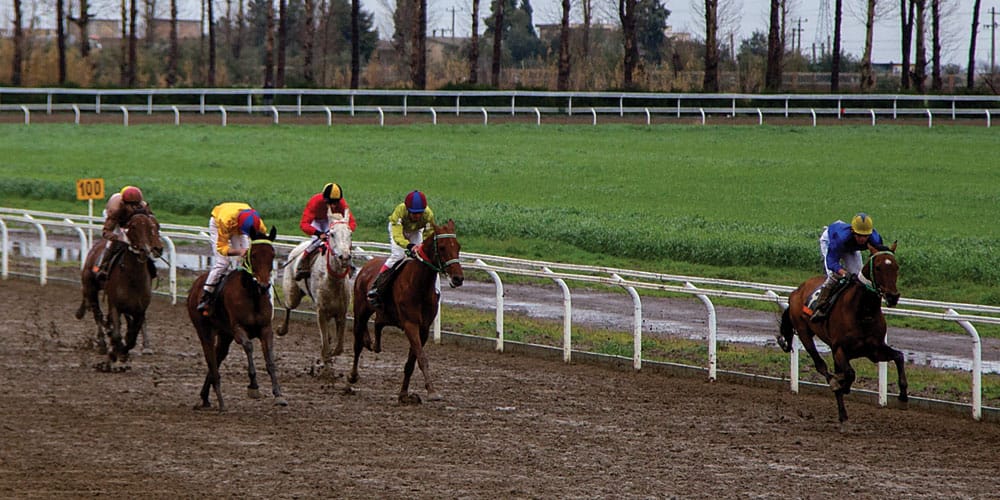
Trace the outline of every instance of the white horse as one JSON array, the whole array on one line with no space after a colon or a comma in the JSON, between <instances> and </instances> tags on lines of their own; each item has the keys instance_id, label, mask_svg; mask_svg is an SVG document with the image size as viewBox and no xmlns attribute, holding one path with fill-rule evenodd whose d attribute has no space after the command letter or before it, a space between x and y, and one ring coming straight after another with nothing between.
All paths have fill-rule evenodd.
<instances>
[{"instance_id":1,"label":"white horse","mask_svg":"<svg viewBox=\"0 0 1000 500\"><path fill-rule=\"evenodd\" d=\"M321 358L317 364L319 369L327 368L331 370L334 357L342 353L347 311L350 303L352 286L350 282L352 235L347 219L339 214L330 214L327 241L318 249L311 265L309 278L297 281L294 278L299 262L311 240L300 243L289 255L282 279L284 302L286 312L283 325L276 330L277 335L285 335L288 330L290 312L298 306L304 296L309 295L315 304L321 342ZM331 320L336 324L336 346L332 341Z\"/></svg>"}]
</instances>

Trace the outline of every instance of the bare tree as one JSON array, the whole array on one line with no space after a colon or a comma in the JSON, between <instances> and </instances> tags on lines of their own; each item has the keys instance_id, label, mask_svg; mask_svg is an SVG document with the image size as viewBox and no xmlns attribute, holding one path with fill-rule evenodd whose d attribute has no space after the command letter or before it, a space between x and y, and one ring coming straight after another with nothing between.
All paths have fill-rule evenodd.
<instances>
[{"instance_id":1,"label":"bare tree","mask_svg":"<svg viewBox=\"0 0 1000 500\"><path fill-rule=\"evenodd\" d=\"M313 67L313 58L316 30L316 7L315 0L304 0L304 25L301 38L303 57L303 80L309 85L315 84L315 77Z\"/></svg>"},{"instance_id":2,"label":"bare tree","mask_svg":"<svg viewBox=\"0 0 1000 500\"><path fill-rule=\"evenodd\" d=\"M472 0L472 16L471 37L469 49L469 76L468 83L475 85L478 81L479 51L479 37L478 33L479 27L479 0Z\"/></svg>"},{"instance_id":3,"label":"bare tree","mask_svg":"<svg viewBox=\"0 0 1000 500\"><path fill-rule=\"evenodd\" d=\"M137 26L138 9L137 0L130 0L129 5L129 23L128 46L128 63L127 78L129 87L138 87L138 54L137 47L138 43L136 30Z\"/></svg>"},{"instance_id":4,"label":"bare tree","mask_svg":"<svg viewBox=\"0 0 1000 500\"><path fill-rule=\"evenodd\" d=\"M414 2L416 15L413 21L414 25L413 42L412 46L413 50L411 62L411 80L412 84L415 89L422 90L426 88L426 41L427 19L427 0L407 0Z\"/></svg>"},{"instance_id":5,"label":"bare tree","mask_svg":"<svg viewBox=\"0 0 1000 500\"><path fill-rule=\"evenodd\" d=\"M936 92L940 92L942 88L941 65L941 9L940 0L931 0L932 43L932 60L931 89Z\"/></svg>"},{"instance_id":6,"label":"bare tree","mask_svg":"<svg viewBox=\"0 0 1000 500\"><path fill-rule=\"evenodd\" d=\"M207 6L208 38L208 51L209 53L208 64L207 85L211 87L215 86L216 78L216 34L214 16L214 0L206 0Z\"/></svg>"},{"instance_id":7,"label":"bare tree","mask_svg":"<svg viewBox=\"0 0 1000 500\"><path fill-rule=\"evenodd\" d=\"M170 22L169 45L167 61L167 67L166 82L168 87L173 87L178 82L177 67L178 69L179 50L178 35L177 31L178 11L177 0L170 0Z\"/></svg>"},{"instance_id":8,"label":"bare tree","mask_svg":"<svg viewBox=\"0 0 1000 500\"><path fill-rule=\"evenodd\" d=\"M780 34L781 27L779 24L779 13L782 9L781 4L781 0L770 0L770 17L768 39L767 59L765 75L765 89L772 92L776 92L780 90L782 77L782 62L784 50L783 38Z\"/></svg>"},{"instance_id":9,"label":"bare tree","mask_svg":"<svg viewBox=\"0 0 1000 500\"><path fill-rule=\"evenodd\" d=\"M78 41L81 57L84 58L88 57L90 51L89 29L89 21L91 17L89 13L89 7L88 0L80 0L80 5L81 13L79 17L73 16L71 3L67 17L67 20L77 25L80 36Z\"/></svg>"},{"instance_id":10,"label":"bare tree","mask_svg":"<svg viewBox=\"0 0 1000 500\"><path fill-rule=\"evenodd\" d=\"M969 58L968 62L966 84L968 89L973 89L975 81L975 59L976 41L978 33L979 21L979 13L981 5L981 0L974 0L973 13L970 44L969 47Z\"/></svg>"},{"instance_id":11,"label":"bare tree","mask_svg":"<svg viewBox=\"0 0 1000 500\"><path fill-rule=\"evenodd\" d=\"M267 0L265 38L265 51L264 56L265 60L263 88L274 88L275 84L274 79L274 54L275 50L274 30L275 26L273 1Z\"/></svg>"},{"instance_id":12,"label":"bare tree","mask_svg":"<svg viewBox=\"0 0 1000 500\"><path fill-rule=\"evenodd\" d=\"M121 0L120 4L121 12L121 27L120 50L120 60L119 64L120 74L120 83L121 87L128 87L128 7L127 0Z\"/></svg>"},{"instance_id":13,"label":"bare tree","mask_svg":"<svg viewBox=\"0 0 1000 500\"><path fill-rule=\"evenodd\" d=\"M491 67L491 83L494 88L499 87L502 39L504 10L505 0L494 0L494 21L493 34L494 38L493 43L493 49Z\"/></svg>"},{"instance_id":14,"label":"bare tree","mask_svg":"<svg viewBox=\"0 0 1000 500\"><path fill-rule=\"evenodd\" d=\"M351 0L351 75L350 88L355 89L359 88L360 62L360 4L359 0Z\"/></svg>"},{"instance_id":15,"label":"bare tree","mask_svg":"<svg viewBox=\"0 0 1000 500\"><path fill-rule=\"evenodd\" d=\"M901 54L902 62L901 89L908 90L911 86L910 51L912 42L914 14L915 5L912 0L900 0L901 40Z\"/></svg>"},{"instance_id":16,"label":"bare tree","mask_svg":"<svg viewBox=\"0 0 1000 500\"><path fill-rule=\"evenodd\" d=\"M20 86L22 82L24 47L22 0L13 0L14 16L14 32L11 79L12 86Z\"/></svg>"},{"instance_id":17,"label":"bare tree","mask_svg":"<svg viewBox=\"0 0 1000 500\"><path fill-rule=\"evenodd\" d=\"M56 18L58 65L58 83L61 85L66 82L66 47L65 18L64 20L65 11L64 0L56 0Z\"/></svg>"},{"instance_id":18,"label":"bare tree","mask_svg":"<svg viewBox=\"0 0 1000 500\"><path fill-rule=\"evenodd\" d=\"M705 0L704 19L705 17L705 48L704 67L703 92L718 92L719 88L719 62L718 39L718 0Z\"/></svg>"},{"instance_id":19,"label":"bare tree","mask_svg":"<svg viewBox=\"0 0 1000 500\"><path fill-rule=\"evenodd\" d=\"M245 22L246 18L245 13L245 0L239 0L236 27L236 34L232 42L232 52L233 58L237 60L240 59L242 48L242 43L244 38Z\"/></svg>"},{"instance_id":20,"label":"bare tree","mask_svg":"<svg viewBox=\"0 0 1000 500\"><path fill-rule=\"evenodd\" d=\"M926 24L925 0L913 0L916 11L915 16L916 44L916 59L913 78L915 89L921 94L925 93L926 66L927 62L925 42Z\"/></svg>"},{"instance_id":21,"label":"bare tree","mask_svg":"<svg viewBox=\"0 0 1000 500\"><path fill-rule=\"evenodd\" d=\"M582 48L582 60L586 61L589 57L590 45L590 32L593 19L593 0L580 0L583 17Z\"/></svg>"},{"instance_id":22,"label":"bare tree","mask_svg":"<svg viewBox=\"0 0 1000 500\"><path fill-rule=\"evenodd\" d=\"M571 3L570 0L561 0L562 10L562 14L560 26L560 43L558 65L557 90L561 91L565 91L569 89L569 80L571 67L570 62L569 39L570 34L569 25L569 19Z\"/></svg>"},{"instance_id":23,"label":"bare tree","mask_svg":"<svg viewBox=\"0 0 1000 500\"><path fill-rule=\"evenodd\" d=\"M633 73L639 61L636 27L637 18L636 7L637 0L618 0L618 12L620 21L622 26L623 46L624 51L623 64L623 86L626 90L634 88L633 77Z\"/></svg>"},{"instance_id":24,"label":"bare tree","mask_svg":"<svg viewBox=\"0 0 1000 500\"><path fill-rule=\"evenodd\" d=\"M155 40L155 32L156 4L156 0L145 0L145 10L144 14L146 30L144 40L144 45L147 50L151 50L153 48Z\"/></svg>"},{"instance_id":25,"label":"bare tree","mask_svg":"<svg viewBox=\"0 0 1000 500\"><path fill-rule=\"evenodd\" d=\"M839 92L839 81L841 50L841 37L843 10L842 0L835 0L834 27L834 38L832 50L831 67L831 92Z\"/></svg>"},{"instance_id":26,"label":"bare tree","mask_svg":"<svg viewBox=\"0 0 1000 500\"><path fill-rule=\"evenodd\" d=\"M873 89L875 84L871 58L872 56L873 34L875 18L877 0L866 0L865 31L865 41L861 64L861 72L860 91L867 92Z\"/></svg>"}]
</instances>

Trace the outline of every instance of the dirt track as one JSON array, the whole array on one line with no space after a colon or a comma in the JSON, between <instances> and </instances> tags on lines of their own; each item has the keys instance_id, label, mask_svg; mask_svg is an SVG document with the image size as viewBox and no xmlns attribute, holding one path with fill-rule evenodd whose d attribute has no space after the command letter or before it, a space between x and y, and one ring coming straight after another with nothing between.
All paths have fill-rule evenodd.
<instances>
[{"instance_id":1,"label":"dirt track","mask_svg":"<svg viewBox=\"0 0 1000 500\"><path fill-rule=\"evenodd\" d=\"M278 340L280 379L290 406L274 407L270 398L248 399L243 358L237 351L224 363L222 385L228 408L226 413L192 411L205 372L201 352L183 308L155 298L149 314L155 354L135 358L130 372L110 374L93 370L100 357L89 346L93 322L72 319L79 295L75 287L14 279L0 282L0 297L7 317L0 327L0 381L0 497L108 496L113 497L174 497L241 496L367 498L738 497L995 497L1000 486L996 472L1000 425L975 423L967 417L877 408L847 399L853 425L847 433L839 434L833 396L815 396L656 374L619 372L599 367L472 350L448 344L429 346L430 363L445 401L405 407L396 404L405 350L400 334L389 330L382 355L363 354L358 394L344 395L344 380L312 377L308 371L319 350L312 323L294 322L290 334ZM257 364L265 394L269 392L258 348ZM338 372L348 367L343 355L338 361ZM419 374L413 387L423 394Z\"/></svg>"}]
</instances>

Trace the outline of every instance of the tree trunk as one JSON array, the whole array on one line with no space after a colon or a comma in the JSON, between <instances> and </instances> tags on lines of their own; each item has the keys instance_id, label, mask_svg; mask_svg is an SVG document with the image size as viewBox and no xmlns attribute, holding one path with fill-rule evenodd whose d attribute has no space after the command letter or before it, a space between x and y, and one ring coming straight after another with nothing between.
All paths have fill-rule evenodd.
<instances>
[{"instance_id":1,"label":"tree trunk","mask_svg":"<svg viewBox=\"0 0 1000 500\"><path fill-rule=\"evenodd\" d=\"M427 17L427 0L400 0L403 1L411 1L415 2L415 12L413 42L413 51L411 59L411 81L414 88L418 90L424 90L426 87L426 39Z\"/></svg>"},{"instance_id":2,"label":"tree trunk","mask_svg":"<svg viewBox=\"0 0 1000 500\"><path fill-rule=\"evenodd\" d=\"M943 87L941 72L941 52L940 29L941 20L940 17L940 0L931 0L932 43L932 76L931 87L933 92L940 92Z\"/></svg>"},{"instance_id":3,"label":"tree trunk","mask_svg":"<svg viewBox=\"0 0 1000 500\"><path fill-rule=\"evenodd\" d=\"M303 66L303 79L308 86L315 86L315 77L313 67L313 57L316 29L316 20L315 16L316 10L316 5L314 0L305 0L304 5L305 10L304 29L302 36Z\"/></svg>"},{"instance_id":4,"label":"tree trunk","mask_svg":"<svg viewBox=\"0 0 1000 500\"><path fill-rule=\"evenodd\" d=\"M120 86L124 88L128 86L128 21L128 0L121 0L121 27L120 50Z\"/></svg>"},{"instance_id":5,"label":"tree trunk","mask_svg":"<svg viewBox=\"0 0 1000 500\"><path fill-rule=\"evenodd\" d=\"M592 23L593 16L592 7L592 0L581 0L581 4L583 12L582 55L581 61L587 61L589 57L590 41L590 30Z\"/></svg>"},{"instance_id":6,"label":"tree trunk","mask_svg":"<svg viewBox=\"0 0 1000 500\"><path fill-rule=\"evenodd\" d=\"M916 8L915 20L916 38L916 60L913 78L916 91L921 94L925 93L926 89L925 83L926 75L926 65L927 63L925 41L926 18L925 9L925 0L914 0Z\"/></svg>"},{"instance_id":7,"label":"tree trunk","mask_svg":"<svg viewBox=\"0 0 1000 500\"><path fill-rule=\"evenodd\" d=\"M866 18L865 25L865 42L861 64L861 73L860 90L863 92L869 92L874 89L874 77L871 58L872 56L873 34L876 0L867 0Z\"/></svg>"},{"instance_id":8,"label":"tree trunk","mask_svg":"<svg viewBox=\"0 0 1000 500\"><path fill-rule=\"evenodd\" d=\"M351 0L351 74L350 89L357 89L359 86L360 72L360 0Z\"/></svg>"},{"instance_id":9,"label":"tree trunk","mask_svg":"<svg viewBox=\"0 0 1000 500\"><path fill-rule=\"evenodd\" d=\"M479 11L479 0L472 0L472 17L471 38L469 50L469 76L468 83L474 85L478 83L479 49L478 23Z\"/></svg>"},{"instance_id":10,"label":"tree trunk","mask_svg":"<svg viewBox=\"0 0 1000 500\"><path fill-rule=\"evenodd\" d=\"M842 13L842 0L835 0L834 29L834 38L832 50L831 69L831 92L835 93L839 91L839 77L840 71L841 49Z\"/></svg>"},{"instance_id":11,"label":"tree trunk","mask_svg":"<svg viewBox=\"0 0 1000 500\"><path fill-rule=\"evenodd\" d=\"M79 43L80 53L82 58L87 58L90 52L89 39L89 20L90 20L88 0L80 0L80 15L74 22L78 27L80 35Z\"/></svg>"},{"instance_id":12,"label":"tree trunk","mask_svg":"<svg viewBox=\"0 0 1000 500\"><path fill-rule=\"evenodd\" d=\"M274 88L274 47L275 43L274 38L274 12L273 1L267 0L266 19L265 48L264 80L263 82L264 88Z\"/></svg>"},{"instance_id":13,"label":"tree trunk","mask_svg":"<svg viewBox=\"0 0 1000 500\"><path fill-rule=\"evenodd\" d=\"M216 86L216 34L214 18L214 0L207 0L208 41L208 51L209 55L208 62L207 86L212 87Z\"/></svg>"},{"instance_id":14,"label":"tree trunk","mask_svg":"<svg viewBox=\"0 0 1000 500\"><path fill-rule=\"evenodd\" d=\"M242 44L245 26L245 5L244 0L239 0L236 31L236 35L233 42L232 49L233 58L236 60L240 60L242 49Z\"/></svg>"},{"instance_id":15,"label":"tree trunk","mask_svg":"<svg viewBox=\"0 0 1000 500\"><path fill-rule=\"evenodd\" d=\"M705 0L705 34L706 32L704 67L703 92L719 92L719 59L717 34L718 30L718 0Z\"/></svg>"},{"instance_id":16,"label":"tree trunk","mask_svg":"<svg viewBox=\"0 0 1000 500\"><path fill-rule=\"evenodd\" d=\"M558 64L557 91L565 91L569 89L569 80L571 68L570 64L569 41L570 32L569 27L569 19L571 3L570 0L562 0L562 15L560 27L560 44Z\"/></svg>"},{"instance_id":17,"label":"tree trunk","mask_svg":"<svg viewBox=\"0 0 1000 500\"><path fill-rule=\"evenodd\" d=\"M974 88L975 80L975 58L976 42L979 24L979 12L981 5L981 0L974 0L971 36L969 50L969 57L967 71L967 89L971 90Z\"/></svg>"},{"instance_id":18,"label":"tree trunk","mask_svg":"<svg viewBox=\"0 0 1000 500\"><path fill-rule=\"evenodd\" d=\"M66 81L66 43L65 22L64 16L65 12L64 0L56 0L56 20L58 63L58 83L62 86Z\"/></svg>"},{"instance_id":19,"label":"tree trunk","mask_svg":"<svg viewBox=\"0 0 1000 500\"><path fill-rule=\"evenodd\" d=\"M901 84L901 90L907 90L911 88L911 82L910 53L912 41L914 10L914 5L912 0L900 0L901 34L902 59Z\"/></svg>"},{"instance_id":20,"label":"tree trunk","mask_svg":"<svg viewBox=\"0 0 1000 500\"><path fill-rule=\"evenodd\" d=\"M781 0L770 0L770 14L768 40L767 60L765 72L765 89L770 92L777 92L781 89L782 71L781 67L783 56L782 42L780 34L779 13L781 6Z\"/></svg>"},{"instance_id":21,"label":"tree trunk","mask_svg":"<svg viewBox=\"0 0 1000 500\"><path fill-rule=\"evenodd\" d=\"M155 18L156 0L145 0L145 24L146 28L144 40L144 45L147 50L152 50L154 45L155 37Z\"/></svg>"},{"instance_id":22,"label":"tree trunk","mask_svg":"<svg viewBox=\"0 0 1000 500\"><path fill-rule=\"evenodd\" d=\"M491 83L494 88L499 88L500 70L502 52L501 49L502 45L503 21L505 6L505 0L496 0L496 9L494 13L494 33L493 48L491 68Z\"/></svg>"},{"instance_id":23,"label":"tree trunk","mask_svg":"<svg viewBox=\"0 0 1000 500\"><path fill-rule=\"evenodd\" d=\"M130 0L129 12L128 61L128 86L133 88L138 86L138 73L137 50L138 41L136 32L138 12L137 0Z\"/></svg>"},{"instance_id":24,"label":"tree trunk","mask_svg":"<svg viewBox=\"0 0 1000 500\"><path fill-rule=\"evenodd\" d=\"M276 88L285 88L285 83L286 58L287 36L287 19L288 13L287 4L287 0L278 0L278 14L276 68L275 84Z\"/></svg>"},{"instance_id":25,"label":"tree trunk","mask_svg":"<svg viewBox=\"0 0 1000 500\"><path fill-rule=\"evenodd\" d=\"M24 42L24 35L22 25L23 21L22 6L21 0L13 0L14 16L14 31L11 78L11 82L13 86L20 86L22 81Z\"/></svg>"},{"instance_id":26,"label":"tree trunk","mask_svg":"<svg viewBox=\"0 0 1000 500\"><path fill-rule=\"evenodd\" d=\"M178 13L177 0L170 0L170 23L169 44L166 81L168 87L173 87L178 82L177 67L178 69L179 48L177 28L177 20Z\"/></svg>"},{"instance_id":27,"label":"tree trunk","mask_svg":"<svg viewBox=\"0 0 1000 500\"><path fill-rule=\"evenodd\" d=\"M618 0L618 10L620 21L622 25L624 57L623 58L623 88L627 90L633 89L635 86L633 82L633 73L638 63L638 49L636 27L636 0Z\"/></svg>"}]
</instances>

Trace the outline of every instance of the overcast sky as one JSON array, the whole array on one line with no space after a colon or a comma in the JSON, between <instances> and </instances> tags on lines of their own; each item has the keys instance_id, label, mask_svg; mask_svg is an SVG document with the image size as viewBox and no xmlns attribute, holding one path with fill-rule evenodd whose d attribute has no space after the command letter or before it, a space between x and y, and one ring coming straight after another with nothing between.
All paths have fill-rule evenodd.
<instances>
[{"instance_id":1,"label":"overcast sky","mask_svg":"<svg viewBox=\"0 0 1000 500\"><path fill-rule=\"evenodd\" d=\"M969 33L972 16L972 0L942 0L944 10L942 59L944 64L953 63L966 66L968 57ZM818 53L824 25L832 40L833 6L836 0L788 0L791 6L790 25L797 27L801 18L801 46L804 53L811 54L814 42ZM767 32L769 0L720 0L722 11L721 32L734 31L736 45L756 31ZM456 36L467 37L471 29L471 0L428 0L428 34L447 34L454 24ZM890 9L875 26L873 62L899 62L901 58L897 0L878 0ZM704 0L662 0L671 13L667 21L675 32L687 32L700 39L703 33L700 6ZM846 52L860 58L864 45L863 12L864 0L843 0L845 8L842 46ZM381 38L388 38L392 33L391 9L396 0L361 0L363 10L374 13ZM531 0L534 24L557 24L561 16L560 0ZM977 67L982 69L989 66L992 35L987 27L981 27L977 43ZM617 23L617 0L593 0L596 20L608 23ZM95 14L101 17L118 17L119 0L91 0ZM180 0L180 18L197 19L199 2L195 0ZM34 6L39 13L52 14L55 0L27 0L25 4ZM1000 9L1000 1L985 0L980 15L980 25L990 23L989 7ZM7 29L10 25L12 0L0 0ZM480 19L488 17L490 0L480 0ZM167 16L168 0L157 0L161 18ZM225 14L225 0L215 0L217 16ZM580 17L578 0L573 0L573 20L578 23ZM821 22L821 7L824 3L829 6L825 23ZM480 32L486 28L481 20ZM66 1L77 5L76 0ZM930 50L928 38L928 58Z\"/></svg>"}]
</instances>

